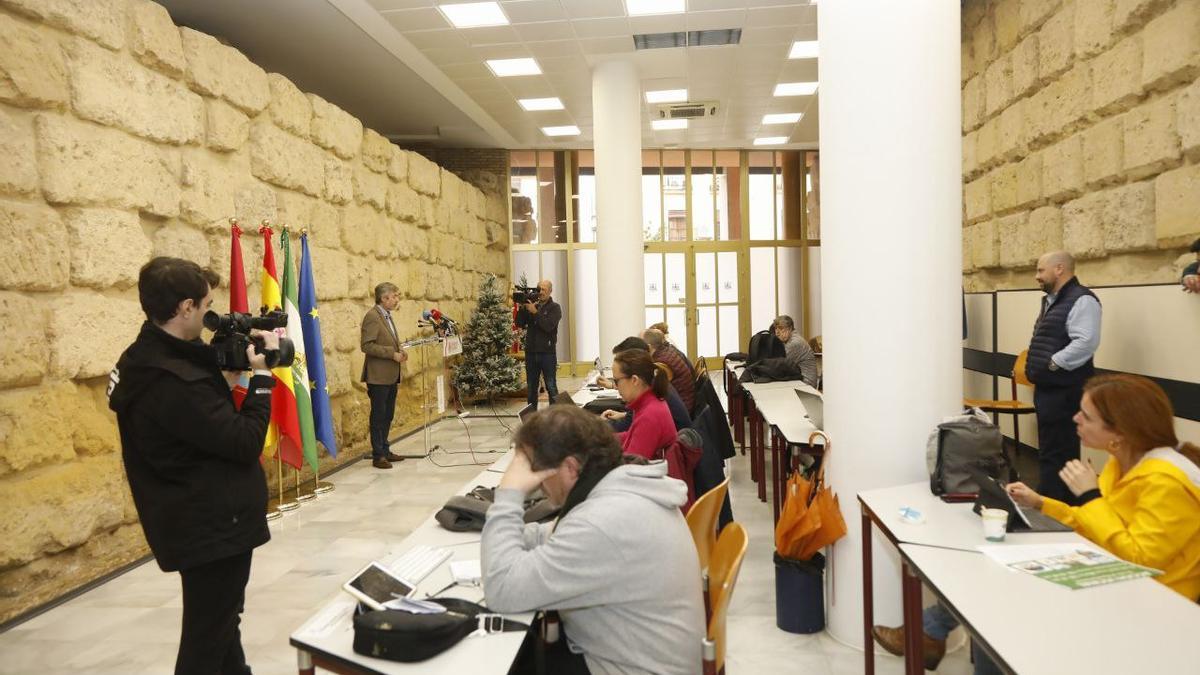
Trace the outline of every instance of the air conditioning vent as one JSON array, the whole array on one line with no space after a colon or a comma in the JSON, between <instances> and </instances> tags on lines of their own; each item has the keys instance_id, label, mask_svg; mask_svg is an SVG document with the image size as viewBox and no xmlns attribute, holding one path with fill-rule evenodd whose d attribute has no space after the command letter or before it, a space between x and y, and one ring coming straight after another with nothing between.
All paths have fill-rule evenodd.
<instances>
[{"instance_id":1,"label":"air conditioning vent","mask_svg":"<svg viewBox=\"0 0 1200 675\"><path fill-rule=\"evenodd\" d=\"M690 102L671 104L657 105L657 111L660 119L687 119L709 117L715 116L718 112L718 103L714 100L704 102Z\"/></svg>"}]
</instances>

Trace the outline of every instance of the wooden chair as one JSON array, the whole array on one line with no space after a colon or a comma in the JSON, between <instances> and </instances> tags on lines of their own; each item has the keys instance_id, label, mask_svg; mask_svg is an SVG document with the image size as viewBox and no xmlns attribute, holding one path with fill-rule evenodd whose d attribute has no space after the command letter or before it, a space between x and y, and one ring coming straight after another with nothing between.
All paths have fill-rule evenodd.
<instances>
[{"instance_id":1,"label":"wooden chair","mask_svg":"<svg viewBox=\"0 0 1200 675\"><path fill-rule=\"evenodd\" d=\"M1018 400L1017 393L1017 385L1033 386L1026 376L1025 367L1028 356L1028 350L1023 350L1018 356L1010 373L1011 389L1011 399L1005 400L972 399L964 397L963 404L967 407L977 407L986 412L996 414L1013 414L1013 433L1015 445L1019 450L1020 444L1019 419L1020 415L1035 413L1034 404Z\"/></svg>"},{"instance_id":2,"label":"wooden chair","mask_svg":"<svg viewBox=\"0 0 1200 675\"><path fill-rule=\"evenodd\" d=\"M717 539L716 528L722 506L728 489L729 480L727 477L723 482L711 489L695 501L687 513L686 519L697 549L701 569L706 615L706 620L711 617L711 608L709 600L709 582L708 571L711 554Z\"/></svg>"},{"instance_id":3,"label":"wooden chair","mask_svg":"<svg viewBox=\"0 0 1200 675\"><path fill-rule=\"evenodd\" d=\"M736 522L730 522L723 529L712 552L709 565L710 593L713 608L712 615L708 622L707 641L711 641L715 646L712 656L705 654L703 658L703 672L724 673L724 662L726 647L726 620L727 610L747 547L748 541L746 532L742 525Z\"/></svg>"}]
</instances>

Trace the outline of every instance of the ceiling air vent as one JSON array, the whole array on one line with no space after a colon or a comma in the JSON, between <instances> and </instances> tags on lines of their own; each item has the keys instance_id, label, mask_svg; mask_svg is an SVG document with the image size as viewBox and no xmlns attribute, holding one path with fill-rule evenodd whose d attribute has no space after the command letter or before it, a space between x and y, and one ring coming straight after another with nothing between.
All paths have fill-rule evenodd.
<instances>
[{"instance_id":1,"label":"ceiling air vent","mask_svg":"<svg viewBox=\"0 0 1200 675\"><path fill-rule=\"evenodd\" d=\"M637 50L668 48L709 46L719 46L740 43L741 28L698 30L697 31L643 34L632 35Z\"/></svg>"},{"instance_id":2,"label":"ceiling air vent","mask_svg":"<svg viewBox=\"0 0 1200 675\"><path fill-rule=\"evenodd\" d=\"M687 119L709 117L715 116L718 111L718 103L714 100L704 102L691 102L671 104L665 104L657 106L657 111L660 119Z\"/></svg>"}]
</instances>

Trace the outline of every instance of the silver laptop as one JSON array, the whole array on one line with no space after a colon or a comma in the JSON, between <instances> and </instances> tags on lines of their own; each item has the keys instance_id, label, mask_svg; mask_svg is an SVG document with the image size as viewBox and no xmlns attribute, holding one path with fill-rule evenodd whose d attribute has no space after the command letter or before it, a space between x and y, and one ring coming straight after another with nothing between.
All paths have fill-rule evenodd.
<instances>
[{"instance_id":1,"label":"silver laptop","mask_svg":"<svg viewBox=\"0 0 1200 675\"><path fill-rule=\"evenodd\" d=\"M800 389L794 390L800 400L806 411L806 416L818 430L824 430L823 417L823 398L819 395Z\"/></svg>"}]
</instances>

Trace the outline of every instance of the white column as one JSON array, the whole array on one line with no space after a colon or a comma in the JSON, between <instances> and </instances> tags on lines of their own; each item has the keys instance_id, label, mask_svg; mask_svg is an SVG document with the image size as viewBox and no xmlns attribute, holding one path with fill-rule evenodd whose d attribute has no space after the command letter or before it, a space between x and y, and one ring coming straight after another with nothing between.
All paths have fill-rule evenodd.
<instances>
[{"instance_id":1,"label":"white column","mask_svg":"<svg viewBox=\"0 0 1200 675\"><path fill-rule=\"evenodd\" d=\"M822 180L822 318L824 339L825 421L834 445L829 466L830 484L838 494L850 533L835 548L834 598L829 615L829 631L841 642L862 646L862 579L860 510L855 496L860 491L926 480L925 445L928 434L943 416L955 413L961 406L961 178L960 3L941 0L821 2L819 14L820 145ZM875 623L900 625L899 555L877 535L874 540Z\"/></svg>"},{"instance_id":2,"label":"white column","mask_svg":"<svg viewBox=\"0 0 1200 675\"><path fill-rule=\"evenodd\" d=\"M611 363L611 347L645 328L643 242L641 223L641 120L639 79L635 66L627 61L613 60L600 63L593 70L592 86L597 225L597 262L598 266L600 358L606 364Z\"/></svg>"}]
</instances>

